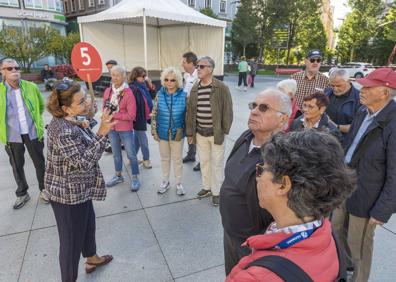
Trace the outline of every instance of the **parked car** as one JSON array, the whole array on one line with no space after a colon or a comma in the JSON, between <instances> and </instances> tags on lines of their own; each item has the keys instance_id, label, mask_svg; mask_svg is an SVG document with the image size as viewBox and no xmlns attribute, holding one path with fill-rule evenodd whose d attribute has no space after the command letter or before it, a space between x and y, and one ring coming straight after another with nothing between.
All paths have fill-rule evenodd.
<instances>
[{"instance_id":1,"label":"parked car","mask_svg":"<svg viewBox=\"0 0 396 282\"><path fill-rule=\"evenodd\" d=\"M334 70L338 68L346 69L349 73L349 76L358 79L366 76L375 69L372 65L372 64L360 62L350 62L340 66L334 67L329 70L329 75Z\"/></svg>"}]
</instances>

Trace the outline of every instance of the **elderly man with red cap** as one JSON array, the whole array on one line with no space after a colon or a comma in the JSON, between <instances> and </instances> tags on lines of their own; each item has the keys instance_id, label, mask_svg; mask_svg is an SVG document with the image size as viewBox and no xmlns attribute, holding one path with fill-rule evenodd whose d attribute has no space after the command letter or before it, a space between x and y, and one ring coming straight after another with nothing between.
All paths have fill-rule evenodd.
<instances>
[{"instance_id":1,"label":"elderly man with red cap","mask_svg":"<svg viewBox=\"0 0 396 282\"><path fill-rule=\"evenodd\" d=\"M354 270L352 281L368 282L372 259L374 231L377 225L381 225L387 222L396 210L396 103L393 99L396 95L396 73L390 68L381 68L374 71L364 78L357 80L362 87L360 94L360 102L363 106L357 113L353 121L345 143L345 162L357 171L358 181L357 188L347 200L346 205L334 211L332 221L335 228L342 239L340 226L344 224L343 220L349 217L349 222L346 236L352 259Z\"/></svg>"}]
</instances>

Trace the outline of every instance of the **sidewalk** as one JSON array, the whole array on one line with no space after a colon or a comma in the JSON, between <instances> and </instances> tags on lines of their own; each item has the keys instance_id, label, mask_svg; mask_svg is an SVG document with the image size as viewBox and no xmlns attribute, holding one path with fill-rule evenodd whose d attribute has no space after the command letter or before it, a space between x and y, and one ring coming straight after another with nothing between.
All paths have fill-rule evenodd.
<instances>
[{"instance_id":1,"label":"sidewalk","mask_svg":"<svg viewBox=\"0 0 396 282\"><path fill-rule=\"evenodd\" d=\"M183 184L188 194L182 197L176 195L175 181L171 180L171 189L164 195L157 194L161 171L158 144L149 136L150 151L153 168L148 170L141 166L140 177L142 188L136 194L130 191L130 172L124 167L126 182L109 189L106 201L94 203L97 219L97 245L99 254L111 254L115 257L113 262L89 275L85 274L81 258L78 281L131 281L135 282L152 281L171 281L184 282L198 281L211 282L224 281L224 267L221 219L217 208L212 206L210 198L199 200L194 197L201 188L200 173L192 171L193 163L184 165ZM6 153L2 147L0 151L0 228L0 282L9 282L18 281L27 282L60 281L60 273L58 258L58 237L55 221L51 207L38 201L38 188L33 165L27 152L25 170L30 187L29 192L32 198L21 210L13 210L12 206L15 200L15 184ZM276 85L278 78L258 78L256 89L245 92L235 90L235 76L225 77L232 93L234 106L234 122L230 134L226 140L226 156L228 155L236 139L247 127L248 110L247 103L253 100L258 90ZM371 281L394 281L393 272L396 259L396 237L379 227L376 233L374 258ZM101 168L106 180L110 178L114 171L112 155L105 153L100 161ZM387 226L396 231L396 222L394 218ZM50 114L44 113L46 122L50 121Z\"/></svg>"}]
</instances>

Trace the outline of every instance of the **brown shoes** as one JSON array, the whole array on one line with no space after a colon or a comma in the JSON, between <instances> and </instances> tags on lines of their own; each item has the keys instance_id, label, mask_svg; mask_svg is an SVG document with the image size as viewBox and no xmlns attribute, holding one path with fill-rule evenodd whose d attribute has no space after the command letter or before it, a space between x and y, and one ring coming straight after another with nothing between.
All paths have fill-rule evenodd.
<instances>
[{"instance_id":1,"label":"brown shoes","mask_svg":"<svg viewBox=\"0 0 396 282\"><path fill-rule=\"evenodd\" d=\"M87 274L94 272L96 269L96 267L102 266L107 264L113 260L113 256L111 255L105 255L101 257L101 258L105 259L103 261L96 263L89 262L91 263L86 262L85 265L85 270Z\"/></svg>"}]
</instances>

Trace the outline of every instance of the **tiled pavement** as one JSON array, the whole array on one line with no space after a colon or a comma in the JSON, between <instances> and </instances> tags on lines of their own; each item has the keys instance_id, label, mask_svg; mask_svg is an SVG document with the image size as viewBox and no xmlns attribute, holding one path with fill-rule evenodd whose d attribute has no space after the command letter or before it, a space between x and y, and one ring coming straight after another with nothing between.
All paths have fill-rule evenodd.
<instances>
[{"instance_id":1,"label":"tiled pavement","mask_svg":"<svg viewBox=\"0 0 396 282\"><path fill-rule=\"evenodd\" d=\"M115 261L87 276L83 271L83 264L81 259L78 281L202 281L215 282L224 280L224 265L222 242L222 228L218 209L212 206L209 199L197 200L194 195L201 187L200 174L192 171L193 164L184 165L183 183L188 193L183 198L176 195L173 181L171 190L162 196L155 193L160 182L160 164L158 146L155 141L149 138L153 168L149 170L141 168L140 179L143 187L139 192L133 193L129 191L130 177L126 177L127 181L108 190L108 196L105 202L95 202L95 208L97 219L97 245L99 254L112 253ZM13 210L15 184L5 151L1 148L0 155L0 282L11 282L16 281L27 282L60 281L60 272L58 262L58 238L53 213L50 207L38 201L38 188L33 165L27 153L25 169L30 187L29 192L32 199L25 207L19 210ZM225 79L231 90L234 104L234 121L231 132L227 138L226 155L241 132L245 130L248 114L247 103L252 100L259 90L272 86L280 79L259 77L255 90L249 89L247 93L235 90L236 76L230 76ZM374 258L371 281L395 281L393 274L396 258L396 236L380 228L376 231ZM113 164L112 155L105 153L99 162L106 179L113 174ZM387 226L396 231L396 221L392 220ZM45 119L49 122L50 116L46 112ZM125 167L124 176L128 174Z\"/></svg>"}]
</instances>

